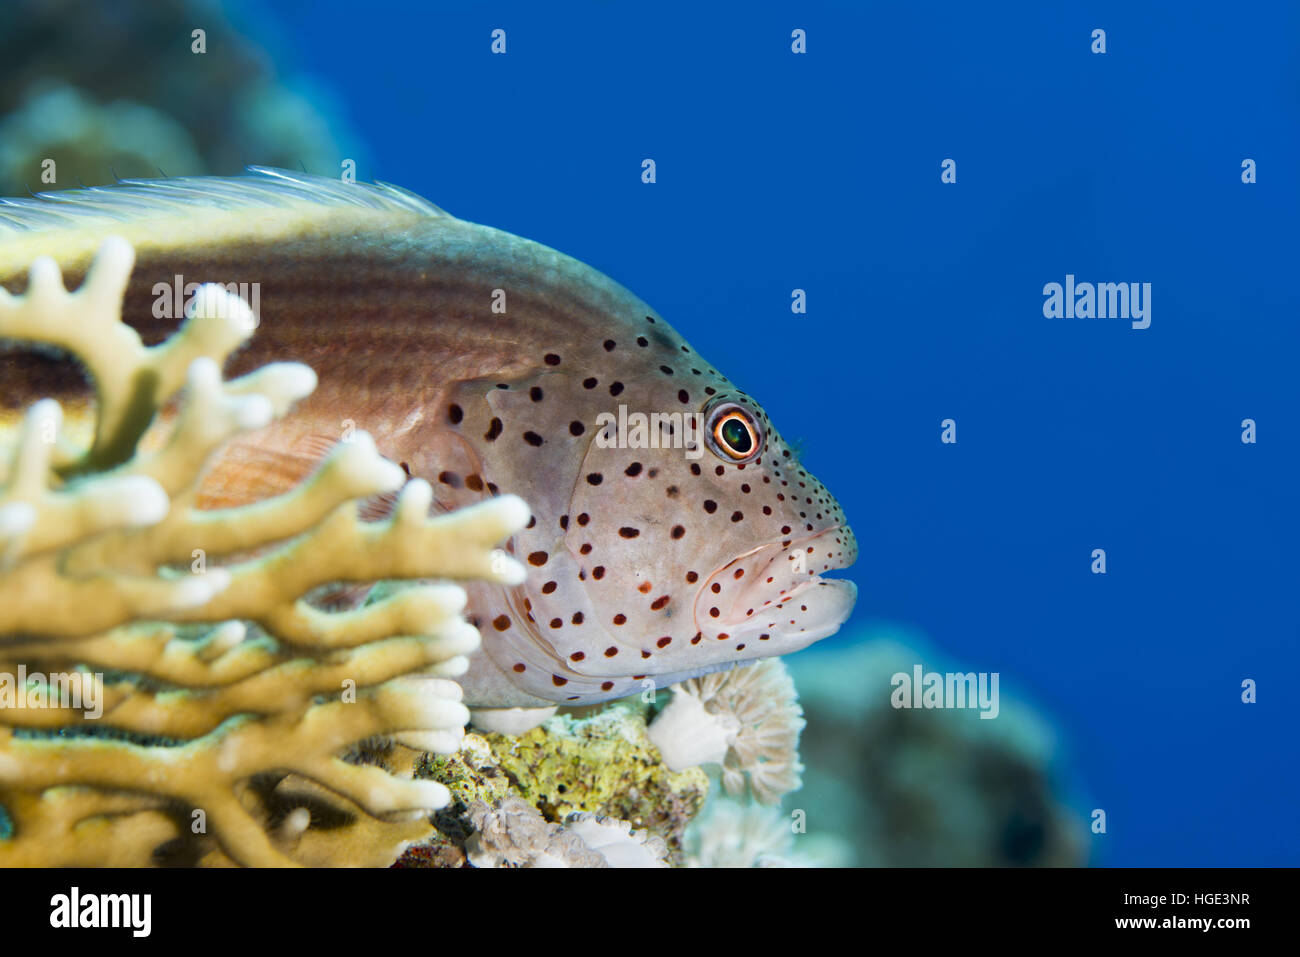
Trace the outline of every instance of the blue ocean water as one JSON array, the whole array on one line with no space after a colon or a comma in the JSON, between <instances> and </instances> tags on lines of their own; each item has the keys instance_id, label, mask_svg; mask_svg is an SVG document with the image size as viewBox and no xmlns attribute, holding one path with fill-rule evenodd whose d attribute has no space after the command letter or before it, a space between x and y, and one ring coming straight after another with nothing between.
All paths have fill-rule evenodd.
<instances>
[{"instance_id":1,"label":"blue ocean water","mask_svg":"<svg viewBox=\"0 0 1300 957\"><path fill-rule=\"evenodd\" d=\"M360 136L358 175L410 187L457 215L542 241L589 263L636 291L766 409L844 506L861 542L858 609L840 641L874 622L904 622L973 670L995 671L1057 723L1090 805L1107 811L1108 833L1092 838L1092 860L1109 865L1298 865L1300 778L1292 687L1300 665L1297 361L1300 357L1296 164L1300 138L1300 7L1290 3L1039 4L681 3L356 3L351 0L259 0L244 6L245 29L276 49L283 67L319 77ZM1077 281L1151 283L1151 327L1116 320L1044 318L1043 286ZM807 290L807 315L790 312L794 288ZM494 28L506 29L507 54L489 52ZM956 421L957 444L940 443L941 420ZM791 53L792 29L807 31L807 54ZM1241 703L1244 679L1258 682L1258 703ZM943 160L956 160L957 183L940 182ZM644 158L656 160L657 183L641 183ZM1092 574L1093 549L1106 550L1106 574ZM1245 418L1257 422L1257 443L1240 441ZM1091 53L1093 30L1106 30L1106 53ZM1244 159L1256 161L1258 183L1242 183Z\"/></svg>"}]
</instances>

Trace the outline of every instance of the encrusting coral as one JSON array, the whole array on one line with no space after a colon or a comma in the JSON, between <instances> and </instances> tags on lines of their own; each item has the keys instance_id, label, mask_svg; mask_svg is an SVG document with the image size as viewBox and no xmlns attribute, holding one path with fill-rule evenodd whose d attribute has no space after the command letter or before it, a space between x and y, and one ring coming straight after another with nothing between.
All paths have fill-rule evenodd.
<instances>
[{"instance_id":1,"label":"encrusting coral","mask_svg":"<svg viewBox=\"0 0 1300 957\"><path fill-rule=\"evenodd\" d=\"M47 400L30 407L11 451L0 450L0 675L14 675L9 701L0 696L0 804L9 822L0 832L0 865L138 865L171 861L254 865L391 863L405 846L432 834L429 816L451 800L446 785L412 776L420 752L455 753L469 718L454 680L481 639L461 615L466 593L451 582L409 584L350 611L323 611L304 598L319 586L337 582L479 578L517 585L524 569L493 546L527 523L527 506L511 495L430 519L431 489L421 480L406 483L388 520L363 522L359 501L400 488L406 476L361 432L340 443L315 475L285 495L237 508L199 511L194 501L207 464L228 438L284 415L316 385L312 370L294 363L273 363L232 382L222 381L219 364L255 330L250 308L219 286L204 286L181 330L162 344L147 348L119 314L134 252L119 239L102 247L81 289L69 294L53 261L37 260L21 297L0 290L0 338L68 351L85 366L98 393L93 439L82 449L60 427L60 408ZM390 769L344 760L343 752L376 738L406 756ZM166 436L151 447L141 439L161 428L161 411L180 396Z\"/></svg>"},{"instance_id":2,"label":"encrusting coral","mask_svg":"<svg viewBox=\"0 0 1300 957\"><path fill-rule=\"evenodd\" d=\"M583 715L559 714L523 735L467 733L458 753L448 756L429 755L418 763L415 774L447 784L454 802L434 817L440 833L434 840L412 848L403 858L403 865L457 866L466 859L461 847L474 852L474 807L500 808L507 798L517 798L536 810L543 821L587 831L589 820L598 820L605 833L590 835L597 844L620 843L633 829L662 838L673 863L680 863L683 835L709 795L709 779L700 768L671 772L648 739L639 697L620 700ZM640 855L606 854L608 866L632 866ZM614 835L608 828L618 828L623 835Z\"/></svg>"},{"instance_id":3,"label":"encrusting coral","mask_svg":"<svg viewBox=\"0 0 1300 957\"><path fill-rule=\"evenodd\" d=\"M477 867L667 867L668 848L663 839L644 831L633 830L629 822L586 813L572 814L562 823L548 822L535 807L518 797L508 796L494 806L478 799L469 807L468 814L476 832L468 843L468 860Z\"/></svg>"},{"instance_id":4,"label":"encrusting coral","mask_svg":"<svg viewBox=\"0 0 1300 957\"><path fill-rule=\"evenodd\" d=\"M779 657L693 679L674 686L672 700L650 725L649 736L661 753L668 767L675 770L701 765L720 765L723 787L729 795L743 795L747 783L757 801L771 805L800 787L802 767L798 758L798 741L804 722L793 683Z\"/></svg>"}]
</instances>

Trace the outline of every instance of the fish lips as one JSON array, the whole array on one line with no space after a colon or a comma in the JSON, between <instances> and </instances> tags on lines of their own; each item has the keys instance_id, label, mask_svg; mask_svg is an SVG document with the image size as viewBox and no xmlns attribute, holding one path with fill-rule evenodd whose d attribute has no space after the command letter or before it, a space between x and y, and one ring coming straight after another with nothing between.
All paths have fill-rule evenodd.
<instances>
[{"instance_id":1,"label":"fish lips","mask_svg":"<svg viewBox=\"0 0 1300 957\"><path fill-rule=\"evenodd\" d=\"M737 642L756 657L794 652L836 632L851 613L857 594L856 586L848 580L822 577L822 573L848 567L855 560L858 546L847 526L832 526L804 538L771 543L751 550L718 569L704 583L695 602L696 627L705 638Z\"/></svg>"}]
</instances>

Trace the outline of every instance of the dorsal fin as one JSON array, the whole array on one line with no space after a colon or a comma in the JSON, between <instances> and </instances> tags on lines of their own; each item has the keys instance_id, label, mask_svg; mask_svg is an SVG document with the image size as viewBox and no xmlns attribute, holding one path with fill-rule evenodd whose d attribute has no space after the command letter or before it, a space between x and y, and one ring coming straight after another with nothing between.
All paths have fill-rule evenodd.
<instances>
[{"instance_id":1,"label":"dorsal fin","mask_svg":"<svg viewBox=\"0 0 1300 957\"><path fill-rule=\"evenodd\" d=\"M305 206L346 207L415 213L430 216L448 216L442 209L413 193L388 183L350 183L337 179L264 167L249 166L245 175L233 177L189 177L121 180L117 184L38 193L32 198L0 198L0 236L37 230L69 228L146 220L191 210L285 209Z\"/></svg>"}]
</instances>

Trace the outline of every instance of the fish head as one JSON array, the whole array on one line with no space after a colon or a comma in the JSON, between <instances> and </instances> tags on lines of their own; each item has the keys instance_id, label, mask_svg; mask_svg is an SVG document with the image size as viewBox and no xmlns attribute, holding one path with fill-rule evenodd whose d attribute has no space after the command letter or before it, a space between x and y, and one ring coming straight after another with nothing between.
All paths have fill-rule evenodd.
<instances>
[{"instance_id":1,"label":"fish head","mask_svg":"<svg viewBox=\"0 0 1300 957\"><path fill-rule=\"evenodd\" d=\"M670 409L629 411L606 423L589 446L571 508L581 521L572 524L565 542L589 568L586 588L599 623L617 647L623 643L648 673L673 676L723 668L735 662L793 652L835 632L850 613L857 592L851 582L823 576L850 565L856 559L857 542L836 499L805 470L756 400L723 382L705 400L676 419Z\"/></svg>"},{"instance_id":2,"label":"fish head","mask_svg":"<svg viewBox=\"0 0 1300 957\"><path fill-rule=\"evenodd\" d=\"M788 654L836 632L851 611L857 594L854 584L828 575L853 563L858 546L838 501L801 464L759 403L699 360L675 361L664 355L632 368L556 370L487 394L505 440L491 442L483 468L503 490L521 493L533 508L533 524L516 538L512 548L529 567L528 579L483 616L486 651L513 683L539 699L586 704L643 690L648 680L660 686L763 657ZM532 437L524 449L511 432L511 427ZM669 345L675 353L684 346L669 329Z\"/></svg>"}]
</instances>

